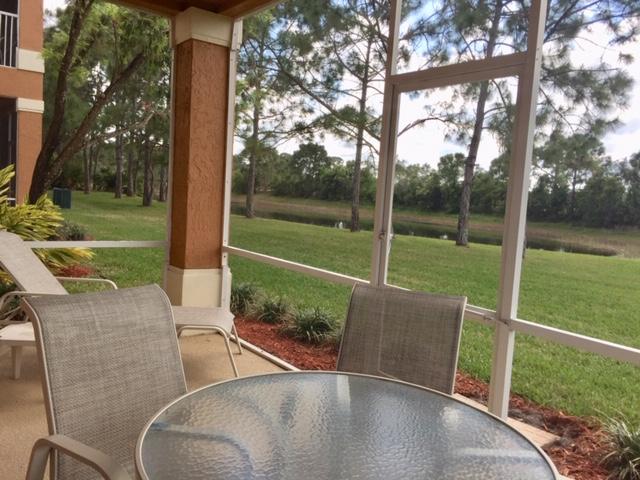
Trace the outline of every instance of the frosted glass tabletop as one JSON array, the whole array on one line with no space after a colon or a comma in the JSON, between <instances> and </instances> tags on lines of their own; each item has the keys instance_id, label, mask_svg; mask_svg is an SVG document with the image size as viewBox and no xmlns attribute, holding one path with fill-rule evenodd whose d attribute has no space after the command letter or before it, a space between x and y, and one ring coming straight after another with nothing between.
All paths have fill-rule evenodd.
<instances>
[{"instance_id":1,"label":"frosted glass tabletop","mask_svg":"<svg viewBox=\"0 0 640 480\"><path fill-rule=\"evenodd\" d=\"M542 452L517 431L498 419L447 396L405 383L369 376L331 372L289 372L242 378L220 383L192 392L166 407L149 423L137 442L136 465L141 478L152 480L175 479L245 479L283 480L396 479L496 479L543 480L556 478L555 470Z\"/></svg>"}]
</instances>

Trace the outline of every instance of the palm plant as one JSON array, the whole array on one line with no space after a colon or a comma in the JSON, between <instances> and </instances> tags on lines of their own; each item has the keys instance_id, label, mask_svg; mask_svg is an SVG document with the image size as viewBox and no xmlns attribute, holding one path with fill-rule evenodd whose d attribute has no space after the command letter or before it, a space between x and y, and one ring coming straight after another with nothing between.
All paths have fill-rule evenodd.
<instances>
[{"instance_id":1,"label":"palm plant","mask_svg":"<svg viewBox=\"0 0 640 480\"><path fill-rule=\"evenodd\" d=\"M13 165L0 169L0 230L5 230L16 234L26 240L43 241L55 236L57 229L63 224L63 218L59 208L53 204L46 195L41 196L34 204L25 203L13 206L9 205L8 193L11 181L15 174ZM38 256L49 268L58 269L74 264L89 260L93 257L93 252L85 248L69 248L67 249L38 249L34 251ZM10 283L12 279L4 272L0 271L0 283Z\"/></svg>"},{"instance_id":2,"label":"palm plant","mask_svg":"<svg viewBox=\"0 0 640 480\"><path fill-rule=\"evenodd\" d=\"M292 318L293 310L290 304L285 298L279 297L272 298L266 297L254 307L251 313L253 318L265 323L272 324L280 324L288 322Z\"/></svg>"},{"instance_id":3,"label":"palm plant","mask_svg":"<svg viewBox=\"0 0 640 480\"><path fill-rule=\"evenodd\" d=\"M295 312L290 322L284 325L282 330L284 334L305 342L313 344L321 344L336 339L337 321L330 313L318 307Z\"/></svg>"},{"instance_id":4,"label":"palm plant","mask_svg":"<svg viewBox=\"0 0 640 480\"><path fill-rule=\"evenodd\" d=\"M231 291L230 309L235 315L242 316L247 315L252 310L254 305L258 300L260 296L259 289L254 285L250 283L241 283L237 284L233 284Z\"/></svg>"}]
</instances>

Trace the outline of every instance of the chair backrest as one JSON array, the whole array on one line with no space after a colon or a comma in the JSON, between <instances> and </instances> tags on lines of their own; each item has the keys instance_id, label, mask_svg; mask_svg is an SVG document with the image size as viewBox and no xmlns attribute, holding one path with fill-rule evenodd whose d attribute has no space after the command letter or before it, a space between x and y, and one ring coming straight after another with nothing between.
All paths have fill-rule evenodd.
<instances>
[{"instance_id":1,"label":"chair backrest","mask_svg":"<svg viewBox=\"0 0 640 480\"><path fill-rule=\"evenodd\" d=\"M110 455L134 476L133 461L136 440L145 423L163 406L187 391L170 302L164 292L156 285L76 295L32 297L23 300L23 305L34 325L37 346L43 369L43 384L50 434L64 434ZM84 479L95 478L95 473L68 456L61 456L54 460L54 479Z\"/></svg>"},{"instance_id":2,"label":"chair backrest","mask_svg":"<svg viewBox=\"0 0 640 480\"><path fill-rule=\"evenodd\" d=\"M4 231L0 231L0 266L5 272L11 276L20 290L28 292L44 294L62 295L68 293L61 284L40 260L30 247L26 245L18 235Z\"/></svg>"},{"instance_id":3,"label":"chair backrest","mask_svg":"<svg viewBox=\"0 0 640 480\"><path fill-rule=\"evenodd\" d=\"M449 394L453 392L466 298L438 295L387 288L379 288L366 285L356 285L353 290L341 342L337 365L337 370L384 376L417 384Z\"/></svg>"}]
</instances>

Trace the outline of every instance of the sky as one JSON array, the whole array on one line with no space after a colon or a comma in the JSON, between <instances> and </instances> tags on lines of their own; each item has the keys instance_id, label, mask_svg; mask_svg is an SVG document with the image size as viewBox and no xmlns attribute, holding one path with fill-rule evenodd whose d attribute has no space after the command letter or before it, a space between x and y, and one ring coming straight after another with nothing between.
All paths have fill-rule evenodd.
<instances>
[{"instance_id":1,"label":"sky","mask_svg":"<svg viewBox=\"0 0 640 480\"><path fill-rule=\"evenodd\" d=\"M636 81L632 93L628 107L620 110L619 117L622 123L616 130L608 133L603 140L608 154L615 160L622 159L640 150L640 41L623 47L625 53L631 53L635 58L635 63L624 67ZM398 158L411 163L428 163L434 167L441 155L465 150L466 146L446 141L444 129L440 124L431 122L427 127L410 130L399 138L397 148ZM594 44L601 45L605 34L597 28L578 42L572 54L576 62L586 65L593 63ZM421 117L424 112L424 100L403 98L400 113L400 126ZM322 141L331 156L339 156L346 160L354 159L354 146L336 138L328 136ZM496 140L489 135L483 135L478 157L478 163L486 168L497 155L499 150ZM612 66L617 64L619 51L614 49L604 50L603 59ZM53 9L64 6L66 0L44 0L45 9ZM281 146L281 150L291 152L297 148L297 142L289 142ZM447 95L444 91L439 95ZM380 106L383 101L379 98Z\"/></svg>"},{"instance_id":2,"label":"sky","mask_svg":"<svg viewBox=\"0 0 640 480\"><path fill-rule=\"evenodd\" d=\"M611 66L620 67L618 56L621 53L631 53L636 61L632 64L623 67L636 82L630 96L629 104L624 108L617 108L616 112L621 122L620 126L606 135L603 139L607 154L614 160L620 160L640 150L640 41L617 49L604 49L601 59ZM466 146L443 140L445 133L442 124L433 122L424 127L408 131L398 139L397 153L399 158L414 163L428 163L434 167L440 155L455 152L464 152ZM595 48L595 44L602 45L606 36L603 28L601 32L596 28L577 43L572 55L575 64L586 66L592 65L600 59L600 48ZM424 114L424 100L412 100L404 97L400 109L400 126L404 125ZM497 155L499 149L495 138L485 132L482 139L478 156L478 163L486 168ZM436 96L446 96L446 91L441 91ZM598 57L594 58L594 51L598 52ZM515 84L515 78L509 82Z\"/></svg>"},{"instance_id":3,"label":"sky","mask_svg":"<svg viewBox=\"0 0 640 480\"><path fill-rule=\"evenodd\" d=\"M57 8L62 7L66 4L65 0L44 0L44 7L45 9L54 10Z\"/></svg>"}]
</instances>

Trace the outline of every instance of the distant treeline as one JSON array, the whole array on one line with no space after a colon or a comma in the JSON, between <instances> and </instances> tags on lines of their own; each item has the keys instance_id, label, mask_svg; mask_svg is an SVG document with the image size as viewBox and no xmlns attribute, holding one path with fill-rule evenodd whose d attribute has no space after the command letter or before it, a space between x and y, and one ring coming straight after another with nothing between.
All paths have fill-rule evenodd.
<instances>
[{"instance_id":1,"label":"distant treeline","mask_svg":"<svg viewBox=\"0 0 640 480\"><path fill-rule=\"evenodd\" d=\"M594 227L640 226L640 151L623 161L613 161L607 157L590 152L588 161L568 161L569 153L561 158L550 158L551 153L558 155L558 149L548 145L536 151L536 165L533 170L529 197L528 216L531 220L579 224ZM293 154L281 153L270 149L261 156L255 190L281 196L312 198L331 201L349 201L352 197L353 162L345 162L339 158L329 156L322 145L309 143L301 145ZM425 164L408 164L399 160L396 169L394 204L399 207L416 209L420 211L458 213L465 158L464 153L442 155L435 168ZM488 169L476 168L471 204L471 213L503 216L505 209L508 174L508 154L503 154L492 161ZM361 198L364 203L375 203L376 173L373 161L369 161L362 167ZM233 183L234 193L246 193L246 177L248 170L246 159L241 154L236 156Z\"/></svg>"}]
</instances>

